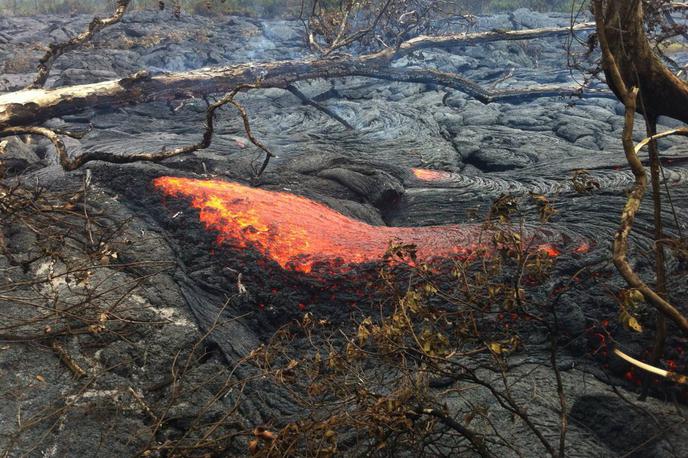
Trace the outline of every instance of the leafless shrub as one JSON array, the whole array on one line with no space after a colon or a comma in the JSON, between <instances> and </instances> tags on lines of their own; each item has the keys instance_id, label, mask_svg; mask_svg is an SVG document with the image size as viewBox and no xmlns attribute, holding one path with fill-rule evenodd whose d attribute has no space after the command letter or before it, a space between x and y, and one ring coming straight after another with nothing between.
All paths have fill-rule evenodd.
<instances>
[{"instance_id":1,"label":"leafless shrub","mask_svg":"<svg viewBox=\"0 0 688 458\"><path fill-rule=\"evenodd\" d=\"M500 456L500 451L516 448L491 421L493 406L474 403L464 390L484 389L505 414L520 418L534 438L553 456L563 456L566 431L566 402L557 367L556 325L547 306L537 303L528 291L547 278L554 262L549 256L531 248L526 235L506 224L510 219L505 216L502 222L494 220L489 223L490 244L496 251L480 251L465 259L441 266L418 262L414 246L391 243L381 270L379 286L387 297L376 312L357 317L351 329L307 313L300 322L284 326L256 355L255 364L286 389L301 407L303 414L281 427L260 424L260 432L249 444L249 451L256 456L334 456L340 453L375 454L453 455L471 452L484 456ZM561 441L552 445L529 414L527 406L513 396L508 381L508 357L521 349L518 320L551 331L553 376L560 391ZM439 281L442 271L453 279L450 286Z\"/></svg>"},{"instance_id":2,"label":"leafless shrub","mask_svg":"<svg viewBox=\"0 0 688 458\"><path fill-rule=\"evenodd\" d=\"M344 0L336 2L325 2L318 0L302 1L299 16L304 24L310 49L327 56L337 51L347 52L354 46L368 51L389 48L395 49L403 42L415 36L425 34L429 35L442 33L447 25L452 23L451 18L459 18L465 23L467 31L474 23L474 16L459 13L446 2L440 1L392 0L368 0L363 2Z\"/></svg>"}]
</instances>

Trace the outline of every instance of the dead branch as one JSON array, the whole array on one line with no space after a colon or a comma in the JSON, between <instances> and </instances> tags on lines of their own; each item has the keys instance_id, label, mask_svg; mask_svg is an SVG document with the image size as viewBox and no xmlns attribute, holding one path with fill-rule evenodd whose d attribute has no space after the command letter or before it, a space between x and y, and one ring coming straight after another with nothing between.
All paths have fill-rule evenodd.
<instances>
[{"instance_id":1,"label":"dead branch","mask_svg":"<svg viewBox=\"0 0 688 458\"><path fill-rule=\"evenodd\" d=\"M241 115L248 138L255 146L265 152L266 159L258 175L262 173L267 165L269 158L275 155L253 135L250 126L247 111L233 99L242 90L256 87L252 85L243 85L234 89L216 102L209 106L206 113L205 129L201 140L197 143L168 150L164 148L160 151L123 154L96 151L72 158L68 153L64 143L56 131L43 127L10 127L0 130L0 138L10 136L26 134L42 136L50 141L54 146L59 164L67 171L75 170L88 162L96 160L122 164L143 161L159 161L183 154L188 154L203 149L208 148L211 144L214 131L214 118L216 110L225 105L231 104L237 108Z\"/></svg>"},{"instance_id":2,"label":"dead branch","mask_svg":"<svg viewBox=\"0 0 688 458\"><path fill-rule=\"evenodd\" d=\"M397 49L387 49L376 53L355 57L344 56L335 58L272 62L256 64L251 63L226 67L201 69L187 72L170 73L153 76L144 71L124 79L53 89L31 89L0 95L0 128L13 126L34 125L51 118L79 111L89 107L114 106L147 101L176 99L180 94L199 96L215 92L228 92L239 86L259 83L262 88L284 88L297 81L313 79L352 76L360 76L402 81L432 82L463 90L471 90L468 81L456 75L452 78L443 73L431 70L410 70L405 73L389 66L390 61L419 50L433 47L444 48L502 40L517 40L565 35L572 32L572 27L561 27L503 32L499 31L451 35L437 37L421 36L405 42ZM516 100L520 95L527 96L533 90L522 90L487 99L491 101L507 99ZM568 87L555 89L550 88L541 95L570 95L575 89ZM589 30L591 26L586 23L574 27L573 31ZM474 88L473 92L482 93Z\"/></svg>"},{"instance_id":3,"label":"dead branch","mask_svg":"<svg viewBox=\"0 0 688 458\"><path fill-rule=\"evenodd\" d=\"M688 376L669 371L649 365L626 354L617 348L615 348L614 353L621 358L639 368L643 370L663 377L681 384L688 384Z\"/></svg>"},{"instance_id":4,"label":"dead branch","mask_svg":"<svg viewBox=\"0 0 688 458\"><path fill-rule=\"evenodd\" d=\"M572 33L592 30L596 27L592 21L571 26L533 29L515 30L504 31L500 30L495 30L484 32L478 32L459 34L452 34L440 36L430 36L424 35L413 38L401 44L397 51L391 50L387 50L381 51L381 53L392 54L396 57L400 57L424 49L432 48L441 49L450 49L460 45L484 43L498 41L512 41L564 36Z\"/></svg>"},{"instance_id":5,"label":"dead branch","mask_svg":"<svg viewBox=\"0 0 688 458\"><path fill-rule=\"evenodd\" d=\"M655 134L645 138L635 145L635 149L636 155L646 146L652 141L671 136L688 136L688 128L677 128Z\"/></svg>"},{"instance_id":6,"label":"dead branch","mask_svg":"<svg viewBox=\"0 0 688 458\"><path fill-rule=\"evenodd\" d=\"M265 153L265 158L259 170L255 174L256 178L262 175L268 165L270 158L275 156L267 147L254 136L250 125L250 121L247 112L243 106L234 100L235 96L239 89L233 91L218 102L221 105L213 104L218 107L228 103L232 104L239 112L243 122L245 132L249 140L257 147ZM211 131L208 141L208 146L209 146L212 133ZM250 86L243 86L243 88L247 88ZM211 122L210 118L207 122Z\"/></svg>"},{"instance_id":7,"label":"dead branch","mask_svg":"<svg viewBox=\"0 0 688 458\"><path fill-rule=\"evenodd\" d=\"M326 107L313 100L307 96L296 87L291 84L286 87L286 89L300 100L301 100L303 104L311 106L331 117L342 125L349 130L354 130L353 126L340 116L333 111Z\"/></svg>"},{"instance_id":8,"label":"dead branch","mask_svg":"<svg viewBox=\"0 0 688 458\"><path fill-rule=\"evenodd\" d=\"M539 85L539 86L521 90L512 90L492 91L488 90L471 80L453 73L442 72L434 69L419 69L387 68L381 69L370 68L360 72L357 76L365 76L378 79L399 82L433 84L461 91L485 104L497 102L508 103L522 103L542 97L571 97L582 96L581 88L577 86ZM590 97L610 97L608 93L590 91L584 95Z\"/></svg>"},{"instance_id":9,"label":"dead branch","mask_svg":"<svg viewBox=\"0 0 688 458\"><path fill-rule=\"evenodd\" d=\"M86 373L71 356L57 340L52 340L51 347L58 357L73 374L76 378L80 378L86 375Z\"/></svg>"},{"instance_id":10,"label":"dead branch","mask_svg":"<svg viewBox=\"0 0 688 458\"><path fill-rule=\"evenodd\" d=\"M54 63L59 57L65 53L75 49L87 42L91 40L96 33L105 28L120 22L126 12L131 0L117 0L116 7L113 15L107 18L103 19L96 17L89 23L87 30L66 42L55 44L49 44L47 52L40 60L37 70L37 75L32 84L27 87L27 89L33 89L42 88L45 84L49 76L52 67Z\"/></svg>"},{"instance_id":11,"label":"dead branch","mask_svg":"<svg viewBox=\"0 0 688 458\"><path fill-rule=\"evenodd\" d=\"M351 2L340 25L339 32L332 44L325 52L324 55L326 56L340 48L348 46L357 41L359 41L374 31L394 0L387 0L376 16L374 20L370 26L361 30L355 32L345 37L343 35L347 25L348 18L356 2Z\"/></svg>"}]
</instances>

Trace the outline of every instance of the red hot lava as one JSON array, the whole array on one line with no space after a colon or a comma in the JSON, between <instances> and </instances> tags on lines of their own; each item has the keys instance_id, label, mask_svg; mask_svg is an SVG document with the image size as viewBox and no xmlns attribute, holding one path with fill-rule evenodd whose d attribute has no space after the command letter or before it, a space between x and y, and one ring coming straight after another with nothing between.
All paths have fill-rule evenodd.
<instances>
[{"instance_id":1,"label":"red hot lava","mask_svg":"<svg viewBox=\"0 0 688 458\"><path fill-rule=\"evenodd\" d=\"M381 260L388 249L390 241L395 240L416 246L418 259L464 257L487 245L479 242L479 227L453 225L414 227L385 227L373 226L347 217L322 204L294 194L253 188L232 182L169 177L161 177L154 180L154 185L168 196L190 198L192 206L200 211L200 219L207 229L219 232L217 242L241 249L252 248L278 263L282 268L309 273L317 263L341 270L347 265ZM550 244L543 244L544 252L552 256L560 254Z\"/></svg>"},{"instance_id":2,"label":"red hot lava","mask_svg":"<svg viewBox=\"0 0 688 458\"><path fill-rule=\"evenodd\" d=\"M411 170L416 179L423 181L434 182L451 181L454 176L451 172L430 169L420 168L412 168Z\"/></svg>"}]
</instances>

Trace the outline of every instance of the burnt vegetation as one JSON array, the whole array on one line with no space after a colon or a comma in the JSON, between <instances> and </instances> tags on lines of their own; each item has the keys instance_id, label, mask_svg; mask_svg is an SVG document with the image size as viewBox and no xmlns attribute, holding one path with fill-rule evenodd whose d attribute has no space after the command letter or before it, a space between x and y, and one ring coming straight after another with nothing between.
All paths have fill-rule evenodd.
<instances>
[{"instance_id":1,"label":"burnt vegetation","mask_svg":"<svg viewBox=\"0 0 688 458\"><path fill-rule=\"evenodd\" d=\"M228 13L246 13L247 2L113 1L77 33L42 47L34 76L0 95L0 362L17 373L0 376L5 424L0 430L2 455L193 456L682 456L685 452L687 338L685 192L676 197L662 153L662 139L688 136L685 127L658 129L665 118L687 123L686 5L661 0L566 2L567 25L483 29L479 20L486 11L519 6L508 2L401 0L258 2L251 12L281 17L273 26L298 27L298 53L266 59L203 68L163 70L145 68L99 82L60 83L53 68L68 54L93 47L101 34L126 24L127 14L158 14L178 42L208 40L208 33L185 37L174 26L199 13L222 21ZM252 94L283 93L324 119L332 136L355 135L361 123L327 101L346 98L347 85L362 78L444 92L440 104L450 108L454 91L482 104L522 105L538 99L618 99L619 144L628 171L628 188L615 195L617 221L605 240L566 233L563 221L576 221L577 214L562 215L565 200L604 198L606 189L597 171L577 167L545 193L530 182L519 192L488 193L489 205L467 209L460 225L428 223L416 228L385 226L419 195L459 190L486 177L468 171L493 169L505 181L512 165L491 164L478 150L466 154L462 171L419 159L413 168L384 158L364 160L297 153L273 143L253 110ZM544 54L540 39L562 40L561 51L579 82L508 86L515 68L491 75L488 84L432 64L460 48L506 42L538 71ZM193 142L178 144L171 133L163 147L75 148L98 128L128 137L112 119L97 118L99 113L127 116L138 106L155 106L162 123L188 111L197 114ZM123 52L157 46L167 38L133 31L111 47ZM70 1L45 3L43 12L60 14L78 7ZM461 135L442 128L435 135L461 149ZM243 24L265 35L267 25L250 16ZM306 85L314 81L330 87L314 96ZM234 120L243 137L229 136L225 123ZM241 153L223 156L213 152L230 144ZM299 157L295 167L282 158L281 150ZM24 4L5 2L8 11L19 13ZM549 1L526 5L547 10ZM380 143L395 141L376 131ZM12 42L0 29L0 44ZM24 67L15 60L4 71ZM244 184L227 186L224 177Z\"/></svg>"}]
</instances>

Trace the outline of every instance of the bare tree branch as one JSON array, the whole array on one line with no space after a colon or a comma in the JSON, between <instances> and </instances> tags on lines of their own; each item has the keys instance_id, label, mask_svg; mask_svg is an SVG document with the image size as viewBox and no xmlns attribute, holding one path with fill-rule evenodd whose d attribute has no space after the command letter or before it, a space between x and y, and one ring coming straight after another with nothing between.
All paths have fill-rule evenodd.
<instances>
[{"instance_id":1,"label":"bare tree branch","mask_svg":"<svg viewBox=\"0 0 688 458\"><path fill-rule=\"evenodd\" d=\"M37 70L37 75L32 84L26 89L36 89L44 86L49 76L52 67L55 61L63 54L77 48L90 40L99 31L107 27L119 23L126 12L131 0L117 0L116 7L113 15L107 18L103 19L96 17L89 23L87 30L66 42L55 44L49 44L47 52L40 60Z\"/></svg>"},{"instance_id":2,"label":"bare tree branch","mask_svg":"<svg viewBox=\"0 0 688 458\"><path fill-rule=\"evenodd\" d=\"M75 170L88 162L99 160L114 163L129 163L141 161L159 161L179 155L191 153L209 147L214 133L214 117L216 110L225 105L231 104L237 108L241 115L248 138L253 144L266 153L266 159L258 174L259 175L264 171L268 161L274 154L253 135L250 127L250 123L245 109L234 100L239 91L257 87L253 85L243 85L236 88L214 103L209 106L206 112L205 129L201 140L197 143L168 150L164 147L161 151L120 154L97 151L84 154L73 158L69 156L64 143L56 131L44 127L28 126L8 127L0 130L0 138L10 136L26 134L42 136L52 143L56 152L59 164L67 171Z\"/></svg>"},{"instance_id":3,"label":"bare tree branch","mask_svg":"<svg viewBox=\"0 0 688 458\"><path fill-rule=\"evenodd\" d=\"M637 367L648 372L656 374L673 381L677 383L688 384L688 376L669 371L649 365L626 354L617 348L614 349L614 353L623 359Z\"/></svg>"},{"instance_id":4,"label":"bare tree branch","mask_svg":"<svg viewBox=\"0 0 688 458\"><path fill-rule=\"evenodd\" d=\"M528 90L489 97L471 82L461 77L432 70L413 69L405 71L389 67L389 63L394 59L421 49L433 47L445 48L462 45L501 40L515 40L571 34L571 26L567 27L505 32L485 32L434 37L423 36L405 42L398 50L388 49L377 53L354 57L342 57L331 59L308 59L297 61L280 61L256 64L252 63L218 68L207 68L187 72L171 73L152 76L146 71L139 72L127 78L98 83L53 89L35 89L0 95L0 128L12 126L33 125L54 117L76 112L85 108L103 106L115 106L136 102L175 99L178 94L203 95L214 92L227 92L238 86L259 82L261 87L272 87L285 88L294 81L349 76L363 76L403 81L430 82L480 94L483 101L515 99L533 92ZM539 96L554 95L571 95L578 88L566 87L553 90L549 89ZM574 30L589 30L589 24L582 24Z\"/></svg>"},{"instance_id":5,"label":"bare tree branch","mask_svg":"<svg viewBox=\"0 0 688 458\"><path fill-rule=\"evenodd\" d=\"M294 85L291 84L286 87L286 89L300 100L301 100L303 104L309 105L313 107L331 117L348 129L353 130L353 126L340 116L335 113L335 112L313 100L304 94Z\"/></svg>"}]
</instances>

